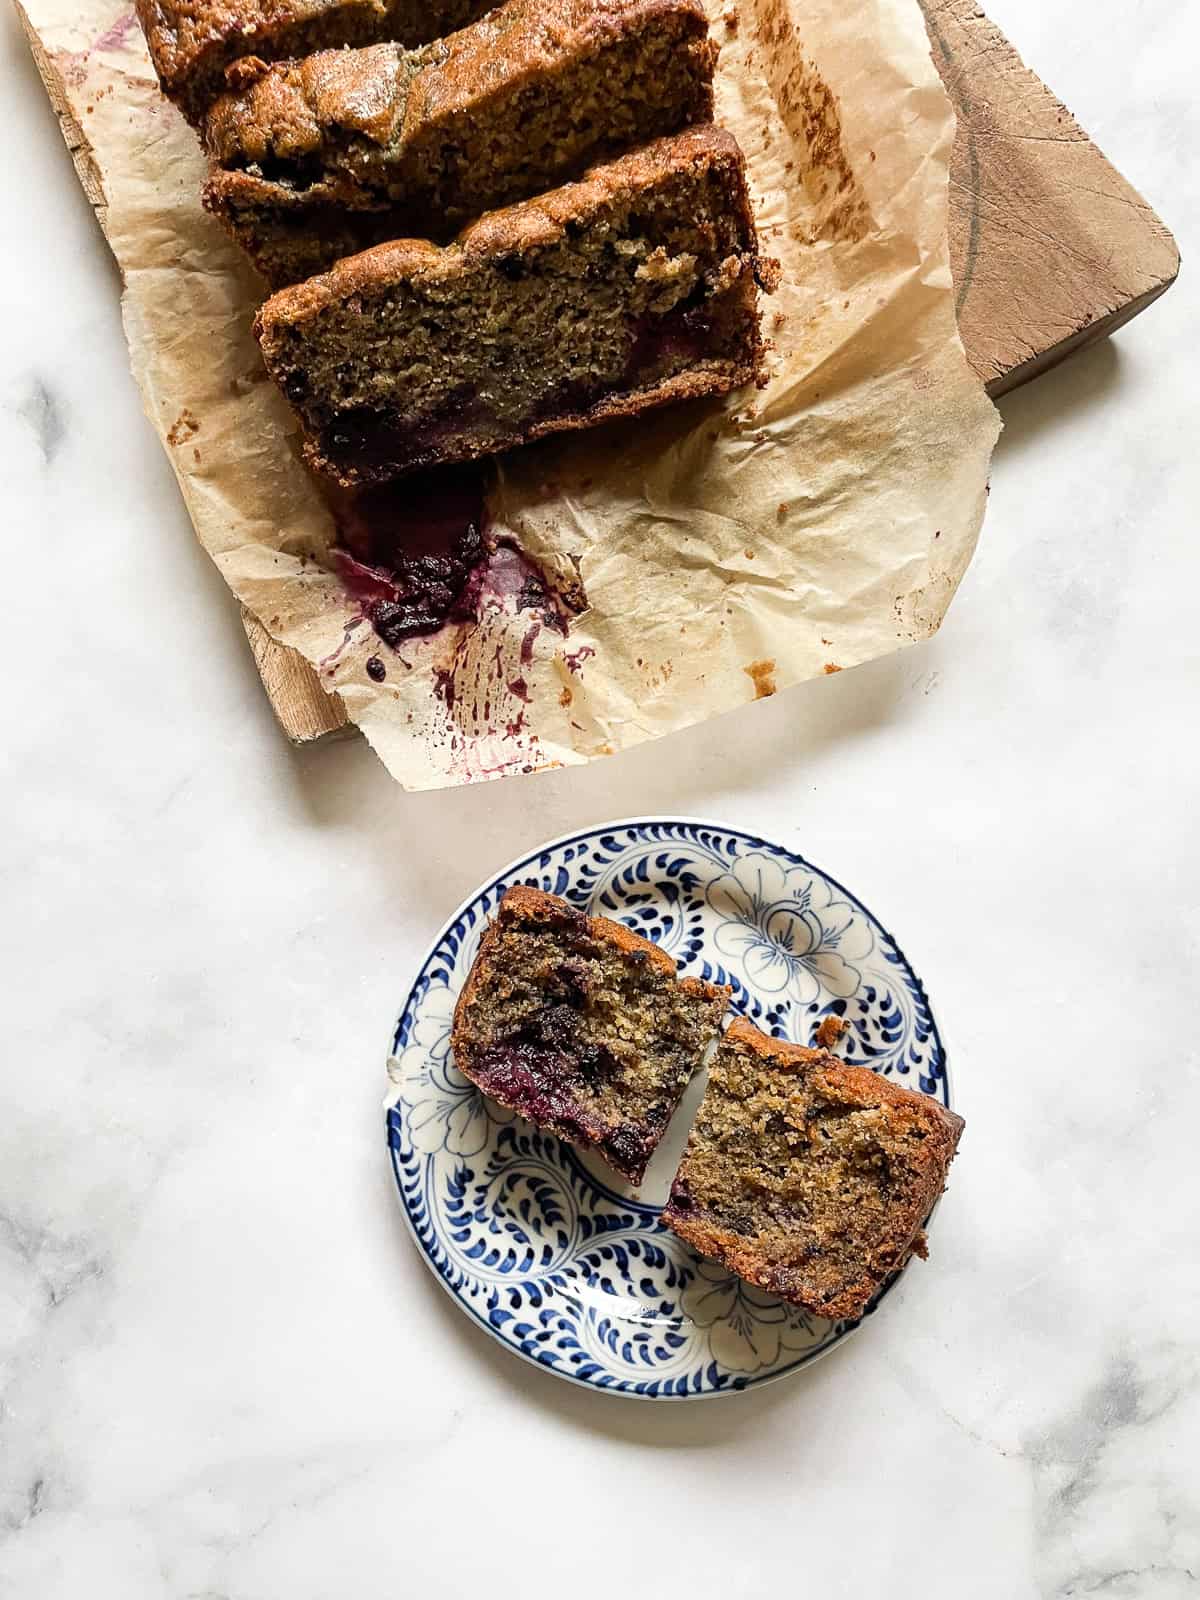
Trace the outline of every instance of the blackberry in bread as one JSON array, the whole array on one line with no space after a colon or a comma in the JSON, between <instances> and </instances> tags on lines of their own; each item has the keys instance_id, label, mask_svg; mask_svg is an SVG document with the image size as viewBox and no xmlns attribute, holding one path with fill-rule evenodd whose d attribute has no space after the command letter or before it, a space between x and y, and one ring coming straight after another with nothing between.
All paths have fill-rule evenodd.
<instances>
[{"instance_id":1,"label":"blackberry in bread","mask_svg":"<svg viewBox=\"0 0 1200 1600\"><path fill-rule=\"evenodd\" d=\"M203 197L273 287L294 283L376 243L409 236L446 240L471 218L559 185L622 150L712 118L712 74L716 55L700 0L513 0L446 40L409 53L396 43L323 53L270 66L213 105L205 121L205 144L213 166Z\"/></svg>"},{"instance_id":2,"label":"blackberry in bread","mask_svg":"<svg viewBox=\"0 0 1200 1600\"><path fill-rule=\"evenodd\" d=\"M591 170L581 181L483 217L446 248L411 239L384 244L339 262L329 272L276 293L260 310L254 327L269 372L300 417L309 465L346 487L392 478L415 468L483 456L549 434L639 413L672 400L725 393L755 378L760 360L757 241L740 150L729 134L708 125L665 138Z\"/></svg>"},{"instance_id":3,"label":"blackberry in bread","mask_svg":"<svg viewBox=\"0 0 1200 1600\"><path fill-rule=\"evenodd\" d=\"M455 1063L483 1092L543 1128L576 1145L594 1148L625 1178L638 1182L725 1012L729 991L691 978L679 979L671 956L618 922L583 914L558 897L525 885L507 890L483 939L456 1008L451 1039Z\"/></svg>"},{"instance_id":4,"label":"blackberry in bread","mask_svg":"<svg viewBox=\"0 0 1200 1600\"><path fill-rule=\"evenodd\" d=\"M964 1123L928 1096L903 1088L863 1067L844 1064L828 1052L776 1041L739 1018L727 1030L711 1066L706 1091L661 1220L705 1256L716 1258L745 1280L825 1318L857 1319L912 1254L925 1255L923 1225L942 1190Z\"/></svg>"}]
</instances>

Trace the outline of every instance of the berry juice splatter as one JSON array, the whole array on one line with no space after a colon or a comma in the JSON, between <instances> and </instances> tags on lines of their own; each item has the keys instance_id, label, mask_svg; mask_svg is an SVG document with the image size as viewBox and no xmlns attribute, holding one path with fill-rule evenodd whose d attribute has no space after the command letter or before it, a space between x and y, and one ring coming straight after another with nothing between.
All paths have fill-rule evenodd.
<instances>
[{"instance_id":1,"label":"berry juice splatter","mask_svg":"<svg viewBox=\"0 0 1200 1600\"><path fill-rule=\"evenodd\" d=\"M407 638L435 632L448 622L473 616L476 602L470 579L487 553L485 488L482 472L472 466L416 474L390 483L352 492L330 491L329 500L338 528L338 543L333 553L336 570L380 638L394 649Z\"/></svg>"},{"instance_id":2,"label":"berry juice splatter","mask_svg":"<svg viewBox=\"0 0 1200 1600\"><path fill-rule=\"evenodd\" d=\"M485 464L438 468L358 491L325 491L339 531L331 560L356 608L339 649L321 665L327 666L369 627L387 649L370 654L364 669L372 683L391 686L393 660L409 672L418 663L430 671L430 692L439 714L426 727L427 736L443 747L443 762L463 781L529 771L547 763L539 752L540 738L528 722L534 698L538 637L544 630L562 639L586 600L577 581L561 594L509 537L496 537L488 527ZM406 661L399 647L419 637L430 647Z\"/></svg>"}]
</instances>

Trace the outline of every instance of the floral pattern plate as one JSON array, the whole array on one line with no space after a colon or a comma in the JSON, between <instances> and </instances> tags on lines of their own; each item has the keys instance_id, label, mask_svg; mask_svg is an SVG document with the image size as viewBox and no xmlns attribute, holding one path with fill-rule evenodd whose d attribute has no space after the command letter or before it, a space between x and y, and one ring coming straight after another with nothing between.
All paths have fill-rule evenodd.
<instances>
[{"instance_id":1,"label":"floral pattern plate","mask_svg":"<svg viewBox=\"0 0 1200 1600\"><path fill-rule=\"evenodd\" d=\"M511 1351L567 1379L609 1392L648 1399L685 1399L735 1392L794 1371L828 1350L856 1326L814 1318L750 1287L694 1253L657 1220L702 1090L702 1073L692 1084L638 1191L630 1188L598 1159L572 1149L483 1098L455 1068L448 1044L454 1005L490 916L508 886L532 882L585 910L621 920L670 951L682 971L732 986L732 1009L774 1036L808 1044L825 1016L846 1022L837 1052L951 1104L945 1054L924 990L891 935L852 894L820 870L783 847L728 827L694 821L650 818L622 822L559 839L512 864L473 895L441 932L411 989L395 1031L388 1068L393 1087L385 1105L389 1151L405 1217L428 1265L465 1311Z\"/></svg>"}]
</instances>

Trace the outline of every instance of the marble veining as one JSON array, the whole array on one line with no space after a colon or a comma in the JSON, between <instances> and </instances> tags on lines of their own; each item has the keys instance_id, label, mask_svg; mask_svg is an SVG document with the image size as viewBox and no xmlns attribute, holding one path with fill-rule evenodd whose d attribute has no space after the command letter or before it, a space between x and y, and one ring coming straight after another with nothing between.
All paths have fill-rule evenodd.
<instances>
[{"instance_id":1,"label":"marble veining","mask_svg":"<svg viewBox=\"0 0 1200 1600\"><path fill-rule=\"evenodd\" d=\"M1115 1352L1077 1400L1047 1427L1031 1432L1025 1446L1035 1497L1035 1540L1044 1593L1057 1596L1169 1594L1195 1592L1200 1585L1200 1534L1191 1508L1162 1470L1160 1420L1174 1433L1177 1407L1191 1410L1180 1431L1195 1440L1194 1426L1200 1411L1200 1365L1194 1341L1176 1341L1135 1353ZM1130 1498L1142 1496L1138 1550L1133 1552L1111 1523L1112 1513Z\"/></svg>"},{"instance_id":2,"label":"marble veining","mask_svg":"<svg viewBox=\"0 0 1200 1600\"><path fill-rule=\"evenodd\" d=\"M59 408L59 402L52 388L38 375L27 380L24 394L16 408L18 416L27 423L35 438L46 467L53 463L65 435L65 420Z\"/></svg>"},{"instance_id":3,"label":"marble veining","mask_svg":"<svg viewBox=\"0 0 1200 1600\"><path fill-rule=\"evenodd\" d=\"M277 737L229 595L195 540L129 377L114 273L10 8L0 8L9 157L0 165L0 465L5 473L4 710L0 757L0 1600L521 1600L548 1590L599 1600L633 1589L702 1600L749 1600L784 1589L847 1600L1196 1600L1200 1593L1200 1270L1195 1237L1200 750L1197 740L1200 453L1196 449L1200 112L1193 87L1200 13L1179 4L990 0L988 11L1176 231L1186 263L1179 285L1125 331L1007 399L983 542L936 639L594 767L434 796L399 794L360 742L295 753ZM644 812L710 816L782 842L860 892L930 985L967 1128L927 1263L916 1262L870 1326L797 1377L710 1405L655 1407L586 1393L517 1361L465 1322L422 1266L399 1217L378 1119L390 1029L417 964L452 908L514 856L575 828Z\"/></svg>"}]
</instances>

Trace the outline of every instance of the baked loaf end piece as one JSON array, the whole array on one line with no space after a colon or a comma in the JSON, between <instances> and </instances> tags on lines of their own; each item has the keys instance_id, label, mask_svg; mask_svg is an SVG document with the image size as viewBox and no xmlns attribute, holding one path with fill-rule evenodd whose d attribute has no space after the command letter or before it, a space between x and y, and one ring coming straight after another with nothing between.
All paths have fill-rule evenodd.
<instances>
[{"instance_id":1,"label":"baked loaf end piece","mask_svg":"<svg viewBox=\"0 0 1200 1600\"><path fill-rule=\"evenodd\" d=\"M489 1096L571 1143L594 1148L630 1182L639 1180L725 1011L729 991L694 979L678 980L674 961L662 949L618 923L580 913L562 899L525 885L507 891L483 940L456 1008L451 1041L457 1067Z\"/></svg>"},{"instance_id":2,"label":"baked loaf end piece","mask_svg":"<svg viewBox=\"0 0 1200 1600\"><path fill-rule=\"evenodd\" d=\"M757 244L740 151L730 135L706 126L657 141L591 172L580 182L484 217L444 250L425 242L396 241L344 260L326 274L277 293L261 309L254 325L268 370L302 419L309 465L349 488L425 466L483 456L559 430L580 428L678 399L727 392L756 377L760 351L756 290Z\"/></svg>"},{"instance_id":3,"label":"baked loaf end piece","mask_svg":"<svg viewBox=\"0 0 1200 1600\"><path fill-rule=\"evenodd\" d=\"M267 61L306 55L315 50L395 39L407 46L421 45L470 24L496 0L135 0L136 10L162 91L197 125L209 104L225 88L225 69L243 57Z\"/></svg>"},{"instance_id":4,"label":"baked loaf end piece","mask_svg":"<svg viewBox=\"0 0 1200 1600\"><path fill-rule=\"evenodd\" d=\"M205 141L213 167L203 195L206 207L219 217L273 288L298 281L378 242L416 236L446 240L471 218L578 177L588 165L681 128L711 120L715 54L701 0L511 0L447 40L411 53L393 45L325 52L264 68L256 80L216 101L205 122Z\"/></svg>"},{"instance_id":5,"label":"baked loaf end piece","mask_svg":"<svg viewBox=\"0 0 1200 1600\"><path fill-rule=\"evenodd\" d=\"M925 1255L923 1225L942 1190L964 1123L928 1096L903 1088L863 1067L846 1065L829 1053L773 1040L740 1018L728 1028L712 1065L705 1095L661 1220L702 1254L718 1259L743 1278L822 1317L857 1320L881 1288L913 1253Z\"/></svg>"}]
</instances>

